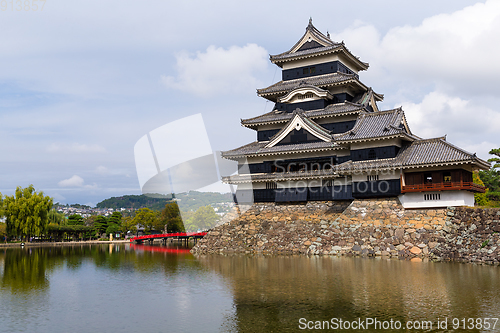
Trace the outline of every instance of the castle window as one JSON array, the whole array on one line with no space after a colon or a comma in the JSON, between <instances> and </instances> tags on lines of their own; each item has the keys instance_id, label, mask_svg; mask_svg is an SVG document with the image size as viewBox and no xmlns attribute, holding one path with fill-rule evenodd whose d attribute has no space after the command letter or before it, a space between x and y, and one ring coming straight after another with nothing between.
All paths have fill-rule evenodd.
<instances>
[{"instance_id":1,"label":"castle window","mask_svg":"<svg viewBox=\"0 0 500 333\"><path fill-rule=\"evenodd\" d=\"M424 194L424 200L427 201L434 201L441 200L440 195L439 193L435 193L433 194Z\"/></svg>"},{"instance_id":2,"label":"castle window","mask_svg":"<svg viewBox=\"0 0 500 333\"><path fill-rule=\"evenodd\" d=\"M378 181L379 179L379 175L368 175L367 177L367 181Z\"/></svg>"},{"instance_id":3,"label":"castle window","mask_svg":"<svg viewBox=\"0 0 500 333\"><path fill-rule=\"evenodd\" d=\"M333 180L327 180L323 179L322 182L322 186L325 187L329 187L333 186L334 182Z\"/></svg>"},{"instance_id":4,"label":"castle window","mask_svg":"<svg viewBox=\"0 0 500 333\"><path fill-rule=\"evenodd\" d=\"M432 174L430 173L424 173L424 181L427 185L428 184L432 183Z\"/></svg>"},{"instance_id":5,"label":"castle window","mask_svg":"<svg viewBox=\"0 0 500 333\"><path fill-rule=\"evenodd\" d=\"M309 74L309 68L303 68L303 74Z\"/></svg>"},{"instance_id":6,"label":"castle window","mask_svg":"<svg viewBox=\"0 0 500 333\"><path fill-rule=\"evenodd\" d=\"M299 95L298 94L298 99L314 98L312 97L314 97L313 93L305 93L307 94Z\"/></svg>"},{"instance_id":7,"label":"castle window","mask_svg":"<svg viewBox=\"0 0 500 333\"><path fill-rule=\"evenodd\" d=\"M376 153L374 149L370 149L368 153L368 159L376 159Z\"/></svg>"},{"instance_id":8,"label":"castle window","mask_svg":"<svg viewBox=\"0 0 500 333\"><path fill-rule=\"evenodd\" d=\"M311 67L310 69L310 73L312 74L315 73L315 67Z\"/></svg>"},{"instance_id":9,"label":"castle window","mask_svg":"<svg viewBox=\"0 0 500 333\"><path fill-rule=\"evenodd\" d=\"M443 181L446 182L451 182L451 172L447 171L449 172L444 171L446 172L443 172Z\"/></svg>"},{"instance_id":10,"label":"castle window","mask_svg":"<svg viewBox=\"0 0 500 333\"><path fill-rule=\"evenodd\" d=\"M267 182L266 185L266 189L277 189L277 183L275 182Z\"/></svg>"}]
</instances>

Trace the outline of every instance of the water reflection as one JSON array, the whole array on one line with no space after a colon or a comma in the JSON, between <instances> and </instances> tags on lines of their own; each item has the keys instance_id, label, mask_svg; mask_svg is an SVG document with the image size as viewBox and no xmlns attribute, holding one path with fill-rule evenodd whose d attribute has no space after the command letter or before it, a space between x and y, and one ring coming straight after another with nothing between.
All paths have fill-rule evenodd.
<instances>
[{"instance_id":1,"label":"water reflection","mask_svg":"<svg viewBox=\"0 0 500 333\"><path fill-rule=\"evenodd\" d=\"M371 318L399 320L404 323L410 320L429 320L436 322L438 318L474 318L497 317L500 312L500 284L499 267L478 266L467 264L416 262L393 260L330 257L210 255L194 256L186 248L126 244L119 245L0 249L0 331L119 331L250 332L277 332L298 331L299 319L316 320Z\"/></svg>"},{"instance_id":2,"label":"water reflection","mask_svg":"<svg viewBox=\"0 0 500 333\"><path fill-rule=\"evenodd\" d=\"M51 266L47 258L47 254L37 249L30 249L23 252L19 251L10 251L7 255L4 250L3 268L3 272L0 285L2 289L9 289L14 293L18 291L26 291L32 289L39 290L43 290L48 287L48 281L46 277L46 270Z\"/></svg>"},{"instance_id":3,"label":"water reflection","mask_svg":"<svg viewBox=\"0 0 500 333\"><path fill-rule=\"evenodd\" d=\"M232 313L232 299L219 276L201 265L186 248L168 248L123 245L105 245L26 248L12 248L0 250L0 332L27 331L44 331L57 332L80 331L131 331L135 330L150 331L218 331L225 317Z\"/></svg>"},{"instance_id":4,"label":"water reflection","mask_svg":"<svg viewBox=\"0 0 500 333\"><path fill-rule=\"evenodd\" d=\"M377 318L381 320L398 320L404 323L410 320L431 320L436 322L438 318L471 318L498 317L500 300L500 275L497 267L478 266L467 264L416 262L393 260L353 258L321 257L205 256L199 256L198 260L205 266L221 274L230 281L236 310L234 322L240 332L269 331L297 331L300 317L315 321L336 318L346 320L354 320L358 318Z\"/></svg>"}]
</instances>

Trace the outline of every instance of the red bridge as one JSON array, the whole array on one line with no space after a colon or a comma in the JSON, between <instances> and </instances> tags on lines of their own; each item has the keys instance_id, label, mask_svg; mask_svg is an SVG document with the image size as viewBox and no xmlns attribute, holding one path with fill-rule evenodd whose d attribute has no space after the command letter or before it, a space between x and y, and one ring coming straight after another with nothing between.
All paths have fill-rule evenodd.
<instances>
[{"instance_id":1,"label":"red bridge","mask_svg":"<svg viewBox=\"0 0 500 333\"><path fill-rule=\"evenodd\" d=\"M151 242L155 239L161 239L165 241L170 238L175 239L184 240L188 240L189 238L198 239L203 237L208 233L206 232L182 232L180 233L176 233L154 234L134 237L130 239L130 242L143 243L141 242L147 241Z\"/></svg>"}]
</instances>

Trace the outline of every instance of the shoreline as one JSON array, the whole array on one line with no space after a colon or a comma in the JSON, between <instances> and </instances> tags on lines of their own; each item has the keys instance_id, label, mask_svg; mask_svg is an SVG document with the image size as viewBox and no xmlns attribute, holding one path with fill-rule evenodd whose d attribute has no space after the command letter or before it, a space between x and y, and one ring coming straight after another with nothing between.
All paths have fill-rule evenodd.
<instances>
[{"instance_id":1,"label":"shoreline","mask_svg":"<svg viewBox=\"0 0 500 333\"><path fill-rule=\"evenodd\" d=\"M82 241L60 242L25 242L23 247L33 247L56 246L73 246L77 245L100 244L111 244L130 243L130 240L124 240L102 241L94 240L92 241ZM18 248L22 247L20 243L0 243L0 248Z\"/></svg>"},{"instance_id":2,"label":"shoreline","mask_svg":"<svg viewBox=\"0 0 500 333\"><path fill-rule=\"evenodd\" d=\"M404 209L397 197L374 199L360 199L342 202L310 202L303 204L256 203L238 217L213 229L193 247L191 252L198 254L219 253L223 254L236 253L253 253L383 257L402 259L426 258L435 261L448 261L482 263L492 265L500 265L500 208L483 209L468 207L451 207L427 209Z\"/></svg>"}]
</instances>

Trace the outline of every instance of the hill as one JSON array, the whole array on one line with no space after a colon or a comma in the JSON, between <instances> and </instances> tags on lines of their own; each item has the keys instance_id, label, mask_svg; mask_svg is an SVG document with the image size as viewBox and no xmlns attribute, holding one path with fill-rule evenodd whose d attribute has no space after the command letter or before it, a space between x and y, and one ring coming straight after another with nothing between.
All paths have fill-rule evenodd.
<instances>
[{"instance_id":1,"label":"hill","mask_svg":"<svg viewBox=\"0 0 500 333\"><path fill-rule=\"evenodd\" d=\"M95 206L98 208L111 208L115 209L120 208L132 208L136 209L143 208L149 208L155 210L162 210L167 202L171 202L170 196L155 198L144 195L125 195L118 197L111 197L100 202ZM232 195L229 193L201 192L191 191L188 193L181 193L176 195L180 209L184 211L195 210L203 206L217 203L232 202Z\"/></svg>"}]
</instances>

